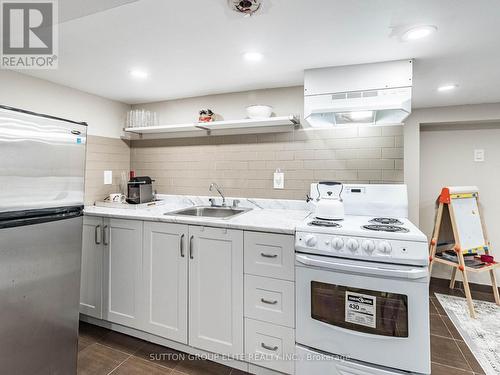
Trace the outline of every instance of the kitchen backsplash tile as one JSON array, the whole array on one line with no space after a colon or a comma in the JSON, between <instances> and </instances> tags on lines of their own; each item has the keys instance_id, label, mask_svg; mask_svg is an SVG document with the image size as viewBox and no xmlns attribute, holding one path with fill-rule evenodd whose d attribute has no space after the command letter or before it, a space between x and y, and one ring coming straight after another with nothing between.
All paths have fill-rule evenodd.
<instances>
[{"instance_id":1,"label":"kitchen backsplash tile","mask_svg":"<svg viewBox=\"0 0 500 375\"><path fill-rule=\"evenodd\" d=\"M354 126L347 128L325 129L316 130L302 129L287 133L250 135L221 136L133 141L131 145L131 168L139 175L148 175L156 179L155 186L158 192L168 194L181 194L206 195L210 182L217 182L223 187L227 195L247 197L293 199L303 199L308 191L310 183L323 179L339 180L345 182L382 183L403 183L402 126L372 127ZM272 189L273 172L279 167L285 174L285 190Z\"/></svg>"},{"instance_id":2,"label":"kitchen backsplash tile","mask_svg":"<svg viewBox=\"0 0 500 375\"><path fill-rule=\"evenodd\" d=\"M120 191L120 185L121 173L125 172L128 178L128 172L130 168L130 147L126 142L120 139L104 137L89 135L87 139L87 155L85 181L85 205L93 204L97 200L102 200L111 193L115 193ZM113 173L113 183L110 185L104 185L103 176L105 170L111 170Z\"/></svg>"}]
</instances>

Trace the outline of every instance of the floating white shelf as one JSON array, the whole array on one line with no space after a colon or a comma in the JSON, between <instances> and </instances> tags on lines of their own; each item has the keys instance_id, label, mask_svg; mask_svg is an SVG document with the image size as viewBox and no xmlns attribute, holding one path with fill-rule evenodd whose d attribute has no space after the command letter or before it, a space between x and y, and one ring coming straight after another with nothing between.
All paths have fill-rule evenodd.
<instances>
[{"instance_id":1,"label":"floating white shelf","mask_svg":"<svg viewBox=\"0 0 500 375\"><path fill-rule=\"evenodd\" d=\"M143 127L125 128L124 131L127 132L139 134L145 134L168 133L174 132L197 131L201 130L193 123L187 123L185 124L181 124L163 125L157 126Z\"/></svg>"},{"instance_id":2,"label":"floating white shelf","mask_svg":"<svg viewBox=\"0 0 500 375\"><path fill-rule=\"evenodd\" d=\"M256 133L281 132L289 131L293 130L296 125L300 124L299 117L295 115L257 119L230 120L209 122L207 123L192 123L163 125L151 127L146 127L124 128L125 132L132 135L129 139L147 139L177 137L187 137L209 135L255 134Z\"/></svg>"}]
</instances>

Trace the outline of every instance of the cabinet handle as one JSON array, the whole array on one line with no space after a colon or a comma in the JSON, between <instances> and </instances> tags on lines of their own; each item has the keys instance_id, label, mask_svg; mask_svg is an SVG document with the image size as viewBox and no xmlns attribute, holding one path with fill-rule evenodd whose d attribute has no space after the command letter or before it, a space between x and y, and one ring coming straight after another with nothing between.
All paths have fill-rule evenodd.
<instances>
[{"instance_id":1,"label":"cabinet handle","mask_svg":"<svg viewBox=\"0 0 500 375\"><path fill-rule=\"evenodd\" d=\"M278 301L276 300L268 300L264 298L261 298L261 302L267 304L274 305L278 303Z\"/></svg>"},{"instance_id":2,"label":"cabinet handle","mask_svg":"<svg viewBox=\"0 0 500 375\"><path fill-rule=\"evenodd\" d=\"M278 346L274 346L274 347L269 346L264 343L261 343L261 347L267 350L272 351L276 351L278 350Z\"/></svg>"},{"instance_id":3,"label":"cabinet handle","mask_svg":"<svg viewBox=\"0 0 500 375\"><path fill-rule=\"evenodd\" d=\"M185 256L183 246L183 240L185 236L185 234L182 234L180 237L179 245L180 249L180 256L183 257Z\"/></svg>"},{"instance_id":4,"label":"cabinet handle","mask_svg":"<svg viewBox=\"0 0 500 375\"><path fill-rule=\"evenodd\" d=\"M270 254L261 252L261 256L263 257L270 258L275 258L279 255L275 254Z\"/></svg>"},{"instance_id":5,"label":"cabinet handle","mask_svg":"<svg viewBox=\"0 0 500 375\"><path fill-rule=\"evenodd\" d=\"M97 225L95 228L95 244L100 245L101 243L100 235L99 235L101 232L101 225Z\"/></svg>"},{"instance_id":6,"label":"cabinet handle","mask_svg":"<svg viewBox=\"0 0 500 375\"><path fill-rule=\"evenodd\" d=\"M105 225L103 228L103 242L105 246L109 245L108 234L107 236L108 230L108 225Z\"/></svg>"},{"instance_id":7,"label":"cabinet handle","mask_svg":"<svg viewBox=\"0 0 500 375\"><path fill-rule=\"evenodd\" d=\"M193 240L194 236L193 234L190 238L189 243L189 255L190 259L194 259L193 254Z\"/></svg>"}]
</instances>

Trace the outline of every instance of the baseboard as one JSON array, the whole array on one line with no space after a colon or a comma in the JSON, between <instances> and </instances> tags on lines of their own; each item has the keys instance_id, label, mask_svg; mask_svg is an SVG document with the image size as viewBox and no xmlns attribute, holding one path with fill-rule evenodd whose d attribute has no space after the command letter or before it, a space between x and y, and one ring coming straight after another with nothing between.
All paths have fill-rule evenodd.
<instances>
[{"instance_id":1,"label":"baseboard","mask_svg":"<svg viewBox=\"0 0 500 375\"><path fill-rule=\"evenodd\" d=\"M480 284L474 283L469 282L469 288L473 291L484 293L493 294L492 287L491 285ZM448 288L450 281L450 279L439 278L435 277L431 277L430 284L435 286L444 287ZM463 285L462 281L457 280L455 283L455 289L463 289ZM499 288L498 287L500 293L500 286Z\"/></svg>"}]
</instances>

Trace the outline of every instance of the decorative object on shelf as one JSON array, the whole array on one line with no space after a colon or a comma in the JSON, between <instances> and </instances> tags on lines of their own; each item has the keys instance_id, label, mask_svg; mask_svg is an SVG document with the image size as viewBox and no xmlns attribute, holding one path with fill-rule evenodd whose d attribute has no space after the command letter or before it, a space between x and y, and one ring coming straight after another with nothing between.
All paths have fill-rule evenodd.
<instances>
[{"instance_id":1,"label":"decorative object on shelf","mask_svg":"<svg viewBox=\"0 0 500 375\"><path fill-rule=\"evenodd\" d=\"M266 119L271 117L273 111L273 107L272 106L264 105L251 105L253 106L249 106L246 108L247 116L251 119Z\"/></svg>"},{"instance_id":2,"label":"decorative object on shelf","mask_svg":"<svg viewBox=\"0 0 500 375\"><path fill-rule=\"evenodd\" d=\"M156 126L158 125L158 117L156 112L142 109L137 109L129 111L127 114L126 125L127 128L143 127Z\"/></svg>"},{"instance_id":3,"label":"decorative object on shelf","mask_svg":"<svg viewBox=\"0 0 500 375\"><path fill-rule=\"evenodd\" d=\"M201 122L210 122L215 121L215 113L210 109L203 109L199 111L199 116L198 121Z\"/></svg>"}]
</instances>

